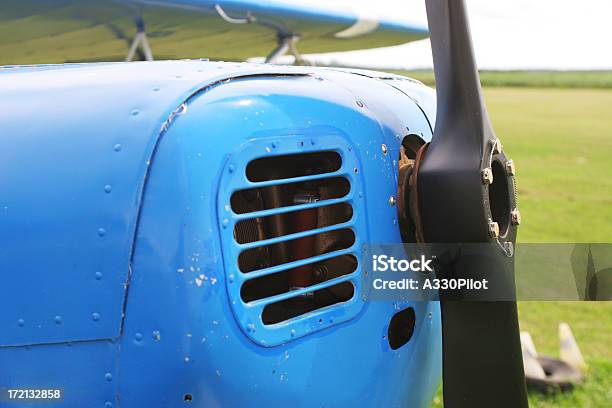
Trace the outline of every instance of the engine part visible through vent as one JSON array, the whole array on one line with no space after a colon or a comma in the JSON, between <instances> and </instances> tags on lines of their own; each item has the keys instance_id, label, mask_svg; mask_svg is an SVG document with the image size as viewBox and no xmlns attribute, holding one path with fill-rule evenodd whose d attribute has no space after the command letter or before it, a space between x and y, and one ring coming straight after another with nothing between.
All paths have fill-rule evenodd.
<instances>
[{"instance_id":1,"label":"engine part visible through vent","mask_svg":"<svg viewBox=\"0 0 612 408\"><path fill-rule=\"evenodd\" d=\"M359 311L363 303L360 297L360 237L365 230L360 221L362 198L356 192L361 186L355 169L359 167L354 151L342 138L329 136L326 143L317 143L318 150L298 139L291 142L253 142L232 158L221 180L219 199L220 218L228 290L235 315L245 333L259 344L272 346L351 318Z\"/></svg>"}]
</instances>

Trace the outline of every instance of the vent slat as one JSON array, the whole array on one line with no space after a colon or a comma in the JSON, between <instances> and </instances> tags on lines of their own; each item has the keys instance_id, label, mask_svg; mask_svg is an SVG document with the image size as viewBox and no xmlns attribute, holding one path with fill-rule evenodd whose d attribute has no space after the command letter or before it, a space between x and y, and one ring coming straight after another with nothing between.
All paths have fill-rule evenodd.
<instances>
[{"instance_id":1,"label":"vent slat","mask_svg":"<svg viewBox=\"0 0 612 408\"><path fill-rule=\"evenodd\" d=\"M281 272L302 266L312 264L330 259L338 256L354 254L354 245L349 248L326 253L312 257L275 266L251 272L238 274L238 279L242 282Z\"/></svg>"},{"instance_id":2,"label":"vent slat","mask_svg":"<svg viewBox=\"0 0 612 408\"><path fill-rule=\"evenodd\" d=\"M257 182L253 182L245 180L244 184L240 186L242 190L243 189L260 188L272 186L281 185L311 181L344 176L345 177L349 176L348 172L341 167L338 171L327 173L313 175L282 179L274 179L265 181ZM237 191L238 189L234 190Z\"/></svg>"},{"instance_id":3,"label":"vent slat","mask_svg":"<svg viewBox=\"0 0 612 408\"><path fill-rule=\"evenodd\" d=\"M285 235L269 239L242 244L235 243L235 245L243 250L251 249L253 248L270 245L314 235L348 228L354 225L354 215L349 221L339 224L337 224L322 228L307 230L302 232Z\"/></svg>"},{"instance_id":4,"label":"vent slat","mask_svg":"<svg viewBox=\"0 0 612 408\"><path fill-rule=\"evenodd\" d=\"M310 292L313 292L330 287L343 282L350 281L360 272L359 266L355 271L349 274L325 281L317 284L269 297L260 299L246 303L246 306L250 308L262 308L267 305L283 301L292 298L297 297Z\"/></svg>"},{"instance_id":5,"label":"vent slat","mask_svg":"<svg viewBox=\"0 0 612 408\"><path fill-rule=\"evenodd\" d=\"M286 214L286 213L295 212L302 210L322 207L351 201L353 197L349 191L349 194L343 197L339 198L323 200L312 203L303 204L283 207L279 207L270 209L239 214L234 214L233 217L237 222L245 219L261 218L273 215Z\"/></svg>"}]
</instances>

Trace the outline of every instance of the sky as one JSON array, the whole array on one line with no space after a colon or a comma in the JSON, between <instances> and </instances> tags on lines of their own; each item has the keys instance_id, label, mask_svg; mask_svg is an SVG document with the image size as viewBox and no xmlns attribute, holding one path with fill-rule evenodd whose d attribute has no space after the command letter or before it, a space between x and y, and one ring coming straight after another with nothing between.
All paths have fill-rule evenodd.
<instances>
[{"instance_id":1,"label":"sky","mask_svg":"<svg viewBox=\"0 0 612 408\"><path fill-rule=\"evenodd\" d=\"M612 69L612 0L467 0L476 59L480 69L556 69L560 70L583 69ZM314 55L308 58L319 64L358 66L377 68L432 68L432 63L429 39L408 44L381 49ZM377 15L395 15L402 12L409 14L411 19L426 21L424 0L333 0L337 2L343 2L362 13ZM313 3L324 3L331 0L307 0Z\"/></svg>"}]
</instances>

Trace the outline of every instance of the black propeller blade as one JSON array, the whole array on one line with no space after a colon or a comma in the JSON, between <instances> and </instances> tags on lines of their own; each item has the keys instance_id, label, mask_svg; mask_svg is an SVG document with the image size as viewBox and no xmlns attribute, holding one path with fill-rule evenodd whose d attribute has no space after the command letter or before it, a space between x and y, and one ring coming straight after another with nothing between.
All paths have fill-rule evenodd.
<instances>
[{"instance_id":1,"label":"black propeller blade","mask_svg":"<svg viewBox=\"0 0 612 408\"><path fill-rule=\"evenodd\" d=\"M483 100L473 52L464 0L426 0L427 11L433 55L437 90L437 118L432 142L420 152L416 167L417 215L418 235L427 243L481 243L490 248L489 256L468 258L460 254L437 275L463 277L466 272L495 280L504 293L514 297L514 278L508 267L512 262L516 231L520 218L516 205L513 163L503 155L501 144L493 132ZM456 301L464 295L456 292L452 295L441 293L443 344L443 374L444 400L446 408L463 407L500 407L519 408L528 406L526 394L516 306L515 301Z\"/></svg>"}]
</instances>

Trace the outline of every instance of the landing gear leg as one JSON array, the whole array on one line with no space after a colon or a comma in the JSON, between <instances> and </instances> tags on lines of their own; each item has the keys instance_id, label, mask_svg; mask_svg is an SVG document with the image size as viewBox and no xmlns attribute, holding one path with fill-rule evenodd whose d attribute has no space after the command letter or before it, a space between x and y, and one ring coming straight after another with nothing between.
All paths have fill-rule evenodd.
<instances>
[{"instance_id":1,"label":"landing gear leg","mask_svg":"<svg viewBox=\"0 0 612 408\"><path fill-rule=\"evenodd\" d=\"M300 39L299 35L288 33L278 33L277 38L277 46L268 56L265 61L267 63L274 63L277 59L286 54L289 53L295 57L295 65L313 65L307 61L303 59L297 48L297 43Z\"/></svg>"},{"instance_id":2,"label":"landing gear leg","mask_svg":"<svg viewBox=\"0 0 612 408\"><path fill-rule=\"evenodd\" d=\"M137 32L132 42L130 49L126 58L127 62L133 61L134 56L139 46L141 46L146 61L153 61L153 57L152 53L147 37L144 22L140 16L135 20Z\"/></svg>"}]
</instances>

